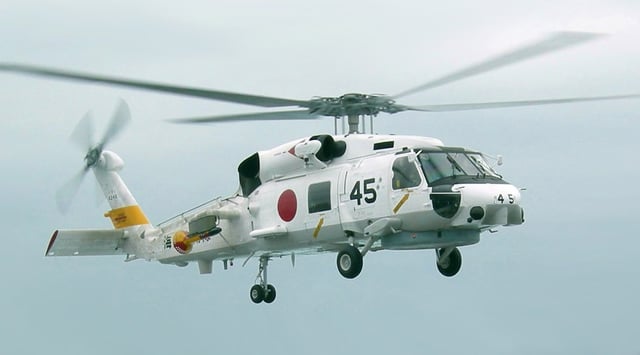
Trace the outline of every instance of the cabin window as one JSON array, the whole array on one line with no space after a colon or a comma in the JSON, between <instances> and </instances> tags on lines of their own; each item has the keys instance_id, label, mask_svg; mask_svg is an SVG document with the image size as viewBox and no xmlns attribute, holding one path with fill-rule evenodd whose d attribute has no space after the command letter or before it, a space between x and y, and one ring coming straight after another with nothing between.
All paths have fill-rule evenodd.
<instances>
[{"instance_id":1,"label":"cabin window","mask_svg":"<svg viewBox=\"0 0 640 355\"><path fill-rule=\"evenodd\" d=\"M331 208L331 185L330 181L321 182L309 185L308 194L308 207L309 213L315 213L330 210Z\"/></svg>"},{"instance_id":2,"label":"cabin window","mask_svg":"<svg viewBox=\"0 0 640 355\"><path fill-rule=\"evenodd\" d=\"M421 178L418 170L414 162L410 161L408 156L404 156L398 158L394 161L392 169L393 173L392 182L393 188L394 190L407 188L416 187L421 184Z\"/></svg>"}]
</instances>

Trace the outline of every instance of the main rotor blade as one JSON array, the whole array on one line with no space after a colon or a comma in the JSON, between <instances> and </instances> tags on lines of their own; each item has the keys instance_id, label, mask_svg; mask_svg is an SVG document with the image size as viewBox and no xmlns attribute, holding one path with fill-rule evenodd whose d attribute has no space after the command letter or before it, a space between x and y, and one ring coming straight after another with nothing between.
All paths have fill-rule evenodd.
<instances>
[{"instance_id":1,"label":"main rotor blade","mask_svg":"<svg viewBox=\"0 0 640 355\"><path fill-rule=\"evenodd\" d=\"M580 32L559 32L553 34L542 40L524 46L455 72L392 96L398 98L454 82L510 65L563 49L604 36L603 34Z\"/></svg>"},{"instance_id":2,"label":"main rotor blade","mask_svg":"<svg viewBox=\"0 0 640 355\"><path fill-rule=\"evenodd\" d=\"M320 116L315 114L310 114L308 110L298 110L296 111L287 111L265 112L257 113L239 114L215 116L210 116L191 118L186 118L170 119L166 121L177 123L205 123L218 122L241 121L251 121L262 120L266 121L271 120L302 120L315 119Z\"/></svg>"},{"instance_id":3,"label":"main rotor blade","mask_svg":"<svg viewBox=\"0 0 640 355\"><path fill-rule=\"evenodd\" d=\"M87 166L81 170L62 186L56 193L56 200L59 211L64 215L68 210L83 181L88 170Z\"/></svg>"},{"instance_id":4,"label":"main rotor blade","mask_svg":"<svg viewBox=\"0 0 640 355\"><path fill-rule=\"evenodd\" d=\"M7 63L0 63L0 70L4 71L36 75L41 76L107 84L147 90L215 100L265 107L280 107L293 106L308 107L308 101L254 95L195 88L136 80L110 77L92 74L69 71L43 67L19 64Z\"/></svg>"},{"instance_id":5,"label":"main rotor blade","mask_svg":"<svg viewBox=\"0 0 640 355\"><path fill-rule=\"evenodd\" d=\"M414 106L406 106L407 110L430 112L442 112L499 108L526 106L530 106L579 102L598 101L640 98L640 94L630 94L626 95L601 96L595 97L583 97L556 99L538 100L511 101L503 102L491 102L477 103L455 104L428 105Z\"/></svg>"},{"instance_id":6,"label":"main rotor blade","mask_svg":"<svg viewBox=\"0 0 640 355\"><path fill-rule=\"evenodd\" d=\"M129 110L128 106L124 100L120 99L109 123L109 125L102 139L99 143L99 145L104 146L122 132L123 129L128 125L131 120L130 110Z\"/></svg>"},{"instance_id":7,"label":"main rotor blade","mask_svg":"<svg viewBox=\"0 0 640 355\"><path fill-rule=\"evenodd\" d=\"M83 153L89 151L95 144L93 135L94 133L93 120L91 111L88 111L82 118L78 123L71 134L70 139L75 145L82 149Z\"/></svg>"}]
</instances>

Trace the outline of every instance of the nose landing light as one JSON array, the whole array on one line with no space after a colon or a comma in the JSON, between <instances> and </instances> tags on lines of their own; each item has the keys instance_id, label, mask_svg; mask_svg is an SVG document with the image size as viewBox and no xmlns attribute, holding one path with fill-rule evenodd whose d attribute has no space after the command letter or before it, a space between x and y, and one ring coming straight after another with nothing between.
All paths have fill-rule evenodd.
<instances>
[{"instance_id":1,"label":"nose landing light","mask_svg":"<svg viewBox=\"0 0 640 355\"><path fill-rule=\"evenodd\" d=\"M484 217L485 213L484 209L482 207L478 206L475 206L470 209L470 216L468 220L468 222L470 222L474 220L480 220Z\"/></svg>"}]
</instances>

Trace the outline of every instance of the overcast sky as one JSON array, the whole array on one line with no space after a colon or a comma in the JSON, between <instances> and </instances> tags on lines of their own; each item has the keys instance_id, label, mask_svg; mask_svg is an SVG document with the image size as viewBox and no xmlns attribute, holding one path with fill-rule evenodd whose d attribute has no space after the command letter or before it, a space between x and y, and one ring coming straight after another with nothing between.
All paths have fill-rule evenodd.
<instances>
[{"instance_id":1,"label":"overcast sky","mask_svg":"<svg viewBox=\"0 0 640 355\"><path fill-rule=\"evenodd\" d=\"M84 258L43 258L51 232L59 228L109 228L104 204L97 206L94 183L88 178L67 215L57 212L54 192L81 168L83 155L67 139L84 112L93 110L101 131L119 97L129 102L134 122L110 147L127 162L122 176L151 220L158 222L213 197L230 195L237 187L236 164L253 152L304 136L333 132L333 121L219 124L204 126L175 126L162 121L167 118L256 111L252 107L102 86L50 80L0 73L0 184L3 188L0 314L0 351L4 354L254 354L258 352L320 354L434 353L533 354L640 354L637 334L640 314L640 237L638 233L640 100L435 114L405 113L375 119L376 132L434 136L453 146L463 146L506 157L500 172L513 184L528 189L522 194L527 223L483 237L479 244L462 248L462 272L449 280L436 272L434 251L368 253L361 276L345 281L336 271L334 254L298 257L294 269L288 259L272 261L269 271L270 280L278 289L278 300L272 305L250 303L248 292L257 272L257 261L225 271L216 262L214 275L199 275L196 264L181 268L140 261L125 264L120 257ZM300 99L356 92L394 94L560 29L610 33L607 38L403 99L402 104L422 104L531 99L640 93L640 3L636 1L417 1L153 1L3 0L0 4L0 62L19 62L208 88Z\"/></svg>"}]
</instances>

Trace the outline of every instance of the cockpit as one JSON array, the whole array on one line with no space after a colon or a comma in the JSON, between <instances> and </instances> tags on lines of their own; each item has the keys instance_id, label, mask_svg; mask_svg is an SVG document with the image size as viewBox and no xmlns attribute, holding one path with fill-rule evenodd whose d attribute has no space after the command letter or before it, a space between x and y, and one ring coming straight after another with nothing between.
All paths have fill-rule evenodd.
<instances>
[{"instance_id":1,"label":"cockpit","mask_svg":"<svg viewBox=\"0 0 640 355\"><path fill-rule=\"evenodd\" d=\"M502 177L487 162L481 153L468 151L458 148L444 148L438 151L428 150L417 151L419 161L426 179L430 185L435 185L457 183L463 182L470 183L491 180L495 182L502 182Z\"/></svg>"}]
</instances>

